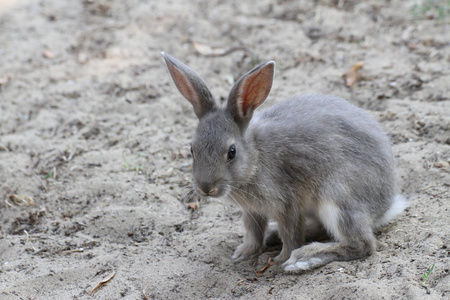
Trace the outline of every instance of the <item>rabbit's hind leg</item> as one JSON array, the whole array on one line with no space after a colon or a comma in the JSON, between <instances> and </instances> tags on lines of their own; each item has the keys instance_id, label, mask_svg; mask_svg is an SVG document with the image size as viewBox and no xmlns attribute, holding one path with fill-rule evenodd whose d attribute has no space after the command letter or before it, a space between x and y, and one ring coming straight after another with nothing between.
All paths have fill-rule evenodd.
<instances>
[{"instance_id":1,"label":"rabbit's hind leg","mask_svg":"<svg viewBox=\"0 0 450 300\"><path fill-rule=\"evenodd\" d=\"M324 265L334 261L346 261L361 258L370 255L375 249L375 238L372 229L370 218L366 213L349 210L343 210L332 204L321 207L319 216L324 226L330 234L334 241L327 243L321 243L315 242L294 250L289 259L283 265L284 271L295 273L310 270Z\"/></svg>"}]
</instances>

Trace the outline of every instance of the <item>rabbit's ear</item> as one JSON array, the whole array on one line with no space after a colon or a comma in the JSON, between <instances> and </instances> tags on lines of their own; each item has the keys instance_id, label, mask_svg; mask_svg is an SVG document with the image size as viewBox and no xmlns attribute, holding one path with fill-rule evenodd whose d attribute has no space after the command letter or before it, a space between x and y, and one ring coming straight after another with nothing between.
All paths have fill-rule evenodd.
<instances>
[{"instance_id":1,"label":"rabbit's ear","mask_svg":"<svg viewBox=\"0 0 450 300\"><path fill-rule=\"evenodd\" d=\"M272 85L274 75L275 63L276 62L270 61L255 68L243 76L236 82L231 91L228 100L227 109L234 117L236 121L245 127L251 119L254 110L265 101L270 92Z\"/></svg>"},{"instance_id":2,"label":"rabbit's ear","mask_svg":"<svg viewBox=\"0 0 450 300\"><path fill-rule=\"evenodd\" d=\"M205 82L191 69L181 62L174 58L162 51L162 53L171 76L181 94L193 105L195 113L200 120L206 113L215 109L216 108L216 104L210 91Z\"/></svg>"}]
</instances>

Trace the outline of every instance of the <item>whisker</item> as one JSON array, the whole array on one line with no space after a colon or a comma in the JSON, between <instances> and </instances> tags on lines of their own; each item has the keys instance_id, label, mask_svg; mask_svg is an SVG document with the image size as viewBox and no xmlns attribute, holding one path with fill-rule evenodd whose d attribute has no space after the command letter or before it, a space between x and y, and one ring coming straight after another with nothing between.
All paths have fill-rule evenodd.
<instances>
[{"instance_id":1,"label":"whisker","mask_svg":"<svg viewBox=\"0 0 450 300\"><path fill-rule=\"evenodd\" d=\"M185 143L181 142L176 139L172 137L169 137L169 139L178 143L185 147L188 147L186 148L190 149L190 145L189 143Z\"/></svg>"},{"instance_id":2,"label":"whisker","mask_svg":"<svg viewBox=\"0 0 450 300\"><path fill-rule=\"evenodd\" d=\"M236 181L228 181L228 183L236 184L232 186L236 187L245 185L250 186L255 186L267 191L272 192L275 194L277 194L277 191L273 189L266 185L254 182L246 182L243 184L242 182Z\"/></svg>"},{"instance_id":3,"label":"whisker","mask_svg":"<svg viewBox=\"0 0 450 300\"><path fill-rule=\"evenodd\" d=\"M244 210L244 207L238 202L240 201L237 201L232 193L234 192L232 191L230 191L229 196L231 197L229 197L232 202L233 202L243 210Z\"/></svg>"},{"instance_id":4,"label":"whisker","mask_svg":"<svg viewBox=\"0 0 450 300\"><path fill-rule=\"evenodd\" d=\"M230 189L233 190L237 191L241 193L245 193L247 195L251 197L258 203L262 206L266 208L269 204L269 203L264 201L257 197L253 194L235 186L229 185ZM284 216L288 216L288 212L286 212L283 210L277 210L277 214ZM239 198L241 199L245 202L242 196ZM294 208L294 209L298 209L295 205ZM236 192L235 193L236 195ZM261 215L262 217L262 214Z\"/></svg>"},{"instance_id":5,"label":"whisker","mask_svg":"<svg viewBox=\"0 0 450 300\"><path fill-rule=\"evenodd\" d=\"M246 191L237 187L233 186L230 185L230 188L236 190L236 191L244 193L250 196L262 205L263 203L263 201L259 198L254 195L253 194Z\"/></svg>"},{"instance_id":6,"label":"whisker","mask_svg":"<svg viewBox=\"0 0 450 300\"><path fill-rule=\"evenodd\" d=\"M254 222L258 227L261 233L265 234L265 230L262 229L260 225L256 220L252 214L252 213L247 212L247 216L248 215L252 218ZM230 194L230 198L236 203L245 211L241 205L240 205L236 199L235 200L232 193L234 193L234 196L240 196L234 192L231 189ZM266 217L261 214L260 213L255 211L256 213L264 219L266 219Z\"/></svg>"},{"instance_id":7,"label":"whisker","mask_svg":"<svg viewBox=\"0 0 450 300\"><path fill-rule=\"evenodd\" d=\"M193 189L189 189L191 190L187 191L181 199L181 200L184 204L189 203L193 196L194 196L195 192Z\"/></svg>"},{"instance_id":8,"label":"whisker","mask_svg":"<svg viewBox=\"0 0 450 300\"><path fill-rule=\"evenodd\" d=\"M234 193L232 194L236 197L239 197L242 202L245 202L245 198L237 193L236 191L231 190L230 193ZM262 217L265 218L265 216L257 211L255 211L257 210L253 211ZM252 195L254 198L260 201L259 199ZM242 205L240 205L243 210L245 210ZM250 193L249 195L251 195Z\"/></svg>"}]
</instances>

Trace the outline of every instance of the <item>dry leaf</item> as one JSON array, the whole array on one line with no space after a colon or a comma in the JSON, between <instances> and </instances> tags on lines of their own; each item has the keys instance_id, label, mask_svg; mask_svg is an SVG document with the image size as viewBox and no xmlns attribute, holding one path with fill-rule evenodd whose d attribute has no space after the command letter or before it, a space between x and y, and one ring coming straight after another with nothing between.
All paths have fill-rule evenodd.
<instances>
[{"instance_id":1,"label":"dry leaf","mask_svg":"<svg viewBox=\"0 0 450 300\"><path fill-rule=\"evenodd\" d=\"M225 49L219 48L213 48L207 45L198 43L199 42L193 42L193 45L196 50L202 55L209 56L218 56L223 55L223 54L225 51Z\"/></svg>"},{"instance_id":2,"label":"dry leaf","mask_svg":"<svg viewBox=\"0 0 450 300\"><path fill-rule=\"evenodd\" d=\"M43 53L43 56L48 59L51 59L55 57L55 53L49 50L45 50Z\"/></svg>"},{"instance_id":3,"label":"dry leaf","mask_svg":"<svg viewBox=\"0 0 450 300\"><path fill-rule=\"evenodd\" d=\"M349 72L346 77L346 84L348 87L352 87L358 80L361 77L359 77L357 72L362 68L364 63L362 62L356 62L351 68Z\"/></svg>"},{"instance_id":4,"label":"dry leaf","mask_svg":"<svg viewBox=\"0 0 450 300\"><path fill-rule=\"evenodd\" d=\"M198 202L190 202L187 204L187 208L193 211L197 210L198 208Z\"/></svg>"},{"instance_id":5,"label":"dry leaf","mask_svg":"<svg viewBox=\"0 0 450 300\"><path fill-rule=\"evenodd\" d=\"M30 206L34 205L34 201L30 196L24 195L19 195L13 194L9 196L9 198L12 202L14 205L23 206ZM8 201L7 204L9 203Z\"/></svg>"},{"instance_id":6,"label":"dry leaf","mask_svg":"<svg viewBox=\"0 0 450 300\"><path fill-rule=\"evenodd\" d=\"M421 43L425 46L431 47L432 46L434 41L432 39L428 39L422 42L424 43Z\"/></svg>"},{"instance_id":7,"label":"dry leaf","mask_svg":"<svg viewBox=\"0 0 450 300\"><path fill-rule=\"evenodd\" d=\"M449 167L449 163L442 161L438 162L437 162L432 165L436 168L447 168Z\"/></svg>"},{"instance_id":8,"label":"dry leaf","mask_svg":"<svg viewBox=\"0 0 450 300\"><path fill-rule=\"evenodd\" d=\"M417 45L418 44L414 44L410 43L407 45L408 49L408 50L412 51L416 49Z\"/></svg>"},{"instance_id":9,"label":"dry leaf","mask_svg":"<svg viewBox=\"0 0 450 300\"><path fill-rule=\"evenodd\" d=\"M202 44L194 41L193 44L194 48L196 49L199 54L206 56L224 56L231 53L235 51L242 50L246 51L246 48L241 46L232 47L227 49L219 48L214 48L208 45Z\"/></svg>"},{"instance_id":10,"label":"dry leaf","mask_svg":"<svg viewBox=\"0 0 450 300\"><path fill-rule=\"evenodd\" d=\"M4 77L0 77L0 86L1 86L9 82L9 77L7 76L2 76Z\"/></svg>"},{"instance_id":11,"label":"dry leaf","mask_svg":"<svg viewBox=\"0 0 450 300\"><path fill-rule=\"evenodd\" d=\"M275 263L271 257L269 257L267 264L261 269L257 272L257 276L262 276L263 273L271 266L276 265L276 261Z\"/></svg>"},{"instance_id":12,"label":"dry leaf","mask_svg":"<svg viewBox=\"0 0 450 300\"><path fill-rule=\"evenodd\" d=\"M111 275L105 279L101 281L95 286L92 289L89 293L90 294L91 294L100 287L104 284L108 282L114 277L115 273L115 271L113 271Z\"/></svg>"}]
</instances>

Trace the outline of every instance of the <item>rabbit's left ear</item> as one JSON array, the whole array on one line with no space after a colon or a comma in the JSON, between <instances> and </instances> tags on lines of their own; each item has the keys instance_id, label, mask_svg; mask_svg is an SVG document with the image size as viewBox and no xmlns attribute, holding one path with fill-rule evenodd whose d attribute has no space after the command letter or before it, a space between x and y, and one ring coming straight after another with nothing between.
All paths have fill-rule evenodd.
<instances>
[{"instance_id":1,"label":"rabbit's left ear","mask_svg":"<svg viewBox=\"0 0 450 300\"><path fill-rule=\"evenodd\" d=\"M275 63L276 62L270 61L255 68L240 78L233 87L228 98L227 109L233 116L239 125L246 127L252 116L255 109L265 101L269 94L271 89L274 75Z\"/></svg>"},{"instance_id":2,"label":"rabbit's left ear","mask_svg":"<svg viewBox=\"0 0 450 300\"><path fill-rule=\"evenodd\" d=\"M198 118L200 119L207 113L216 109L216 103L209 89L204 81L191 69L181 62L164 52L162 52L167 66L172 78L181 94L193 105L194 111Z\"/></svg>"}]
</instances>

